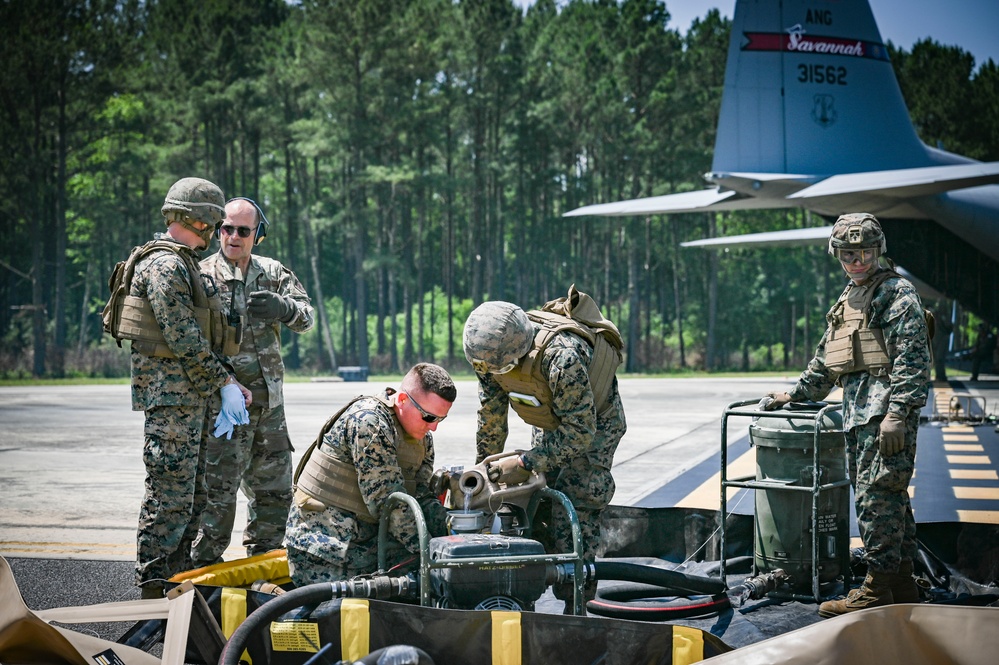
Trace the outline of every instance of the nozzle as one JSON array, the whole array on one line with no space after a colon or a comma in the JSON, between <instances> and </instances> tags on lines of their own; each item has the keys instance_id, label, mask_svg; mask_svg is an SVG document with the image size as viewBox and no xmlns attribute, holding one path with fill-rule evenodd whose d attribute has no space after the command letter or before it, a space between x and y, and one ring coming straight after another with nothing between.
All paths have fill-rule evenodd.
<instances>
[{"instance_id":1,"label":"nozzle","mask_svg":"<svg viewBox=\"0 0 999 665\"><path fill-rule=\"evenodd\" d=\"M463 494L474 496L480 492L486 484L486 480L481 471L475 469L471 469L462 473L459 479L459 488Z\"/></svg>"},{"instance_id":2,"label":"nozzle","mask_svg":"<svg viewBox=\"0 0 999 665\"><path fill-rule=\"evenodd\" d=\"M742 607L747 601L760 599L783 584L789 581L790 577L783 569L776 569L771 572L748 578L741 584L729 590L729 595L735 607Z\"/></svg>"}]
</instances>

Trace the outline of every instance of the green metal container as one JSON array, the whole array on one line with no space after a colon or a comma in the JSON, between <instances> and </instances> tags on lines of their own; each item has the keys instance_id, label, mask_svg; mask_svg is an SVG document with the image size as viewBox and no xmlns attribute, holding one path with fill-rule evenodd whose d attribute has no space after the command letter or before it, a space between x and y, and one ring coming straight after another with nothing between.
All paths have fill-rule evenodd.
<instances>
[{"instance_id":1,"label":"green metal container","mask_svg":"<svg viewBox=\"0 0 999 665\"><path fill-rule=\"evenodd\" d=\"M756 448L755 530L754 558L757 569L765 572L783 568L792 578L794 587L807 588L813 580L812 528L818 533L817 545L818 579L820 584L833 581L842 573L849 557L849 484L823 489L824 485L848 479L841 416L838 411L826 411L820 424L815 419L819 407L801 411L806 418L760 417L749 427L750 441ZM818 478L813 474L815 426L820 428L819 439ZM817 505L813 514L813 496Z\"/></svg>"}]
</instances>

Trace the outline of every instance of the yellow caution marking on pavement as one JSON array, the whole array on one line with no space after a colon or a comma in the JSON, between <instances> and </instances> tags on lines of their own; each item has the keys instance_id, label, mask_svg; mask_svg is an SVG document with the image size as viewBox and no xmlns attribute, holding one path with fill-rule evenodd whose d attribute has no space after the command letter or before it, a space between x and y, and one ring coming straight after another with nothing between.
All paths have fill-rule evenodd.
<instances>
[{"instance_id":1,"label":"yellow caution marking on pavement","mask_svg":"<svg viewBox=\"0 0 999 665\"><path fill-rule=\"evenodd\" d=\"M949 464L956 465L987 465L992 463L988 455L983 455L977 456L973 455L946 455Z\"/></svg>"},{"instance_id":2,"label":"yellow caution marking on pavement","mask_svg":"<svg viewBox=\"0 0 999 665\"><path fill-rule=\"evenodd\" d=\"M999 472L993 469L951 469L949 472L951 478L957 480L999 480Z\"/></svg>"},{"instance_id":3,"label":"yellow caution marking on pavement","mask_svg":"<svg viewBox=\"0 0 999 665\"><path fill-rule=\"evenodd\" d=\"M943 434L943 439L945 442L952 441L972 441L976 442L980 440L976 434L947 434Z\"/></svg>"},{"instance_id":4,"label":"yellow caution marking on pavement","mask_svg":"<svg viewBox=\"0 0 999 665\"><path fill-rule=\"evenodd\" d=\"M959 522L968 523L993 524L999 524L999 511L973 510L957 510Z\"/></svg>"},{"instance_id":5,"label":"yellow caution marking on pavement","mask_svg":"<svg viewBox=\"0 0 999 665\"><path fill-rule=\"evenodd\" d=\"M955 498L959 499L976 500L999 500L999 487L977 487L955 486L953 490Z\"/></svg>"},{"instance_id":6,"label":"yellow caution marking on pavement","mask_svg":"<svg viewBox=\"0 0 999 665\"><path fill-rule=\"evenodd\" d=\"M676 504L677 507L718 510L721 475L720 471L712 476ZM749 476L755 477L755 450L751 448L735 460L729 462L726 476L728 480ZM740 489L729 487L727 493L727 499L731 500Z\"/></svg>"},{"instance_id":7,"label":"yellow caution marking on pavement","mask_svg":"<svg viewBox=\"0 0 999 665\"><path fill-rule=\"evenodd\" d=\"M979 444L944 444L944 450L948 452L984 452L983 446Z\"/></svg>"}]
</instances>

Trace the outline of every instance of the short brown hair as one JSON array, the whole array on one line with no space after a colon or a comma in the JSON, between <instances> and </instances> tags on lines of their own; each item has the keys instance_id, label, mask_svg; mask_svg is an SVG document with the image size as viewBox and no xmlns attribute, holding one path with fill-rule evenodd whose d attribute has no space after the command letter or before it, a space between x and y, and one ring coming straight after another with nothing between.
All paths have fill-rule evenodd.
<instances>
[{"instance_id":1,"label":"short brown hair","mask_svg":"<svg viewBox=\"0 0 999 665\"><path fill-rule=\"evenodd\" d=\"M419 363L411 368L402 381L402 391L417 388L422 392L429 392L437 395L448 402L454 403L457 393L456 388L451 377L443 367L429 363Z\"/></svg>"}]
</instances>

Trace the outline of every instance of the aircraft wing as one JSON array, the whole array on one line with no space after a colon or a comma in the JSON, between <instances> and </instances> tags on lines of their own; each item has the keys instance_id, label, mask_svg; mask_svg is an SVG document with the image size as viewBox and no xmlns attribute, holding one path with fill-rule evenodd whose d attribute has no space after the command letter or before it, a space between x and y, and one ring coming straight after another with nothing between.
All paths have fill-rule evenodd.
<instances>
[{"instance_id":1,"label":"aircraft wing","mask_svg":"<svg viewBox=\"0 0 999 665\"><path fill-rule=\"evenodd\" d=\"M736 172L712 172L705 176L719 186L711 189L586 206L567 212L563 216L616 216L800 207L835 218L842 210L863 210L886 217L925 218L926 214L913 205L913 199L959 189L999 183L999 162L981 163L976 162L927 167L843 174L824 178L812 175Z\"/></svg>"}]
</instances>

